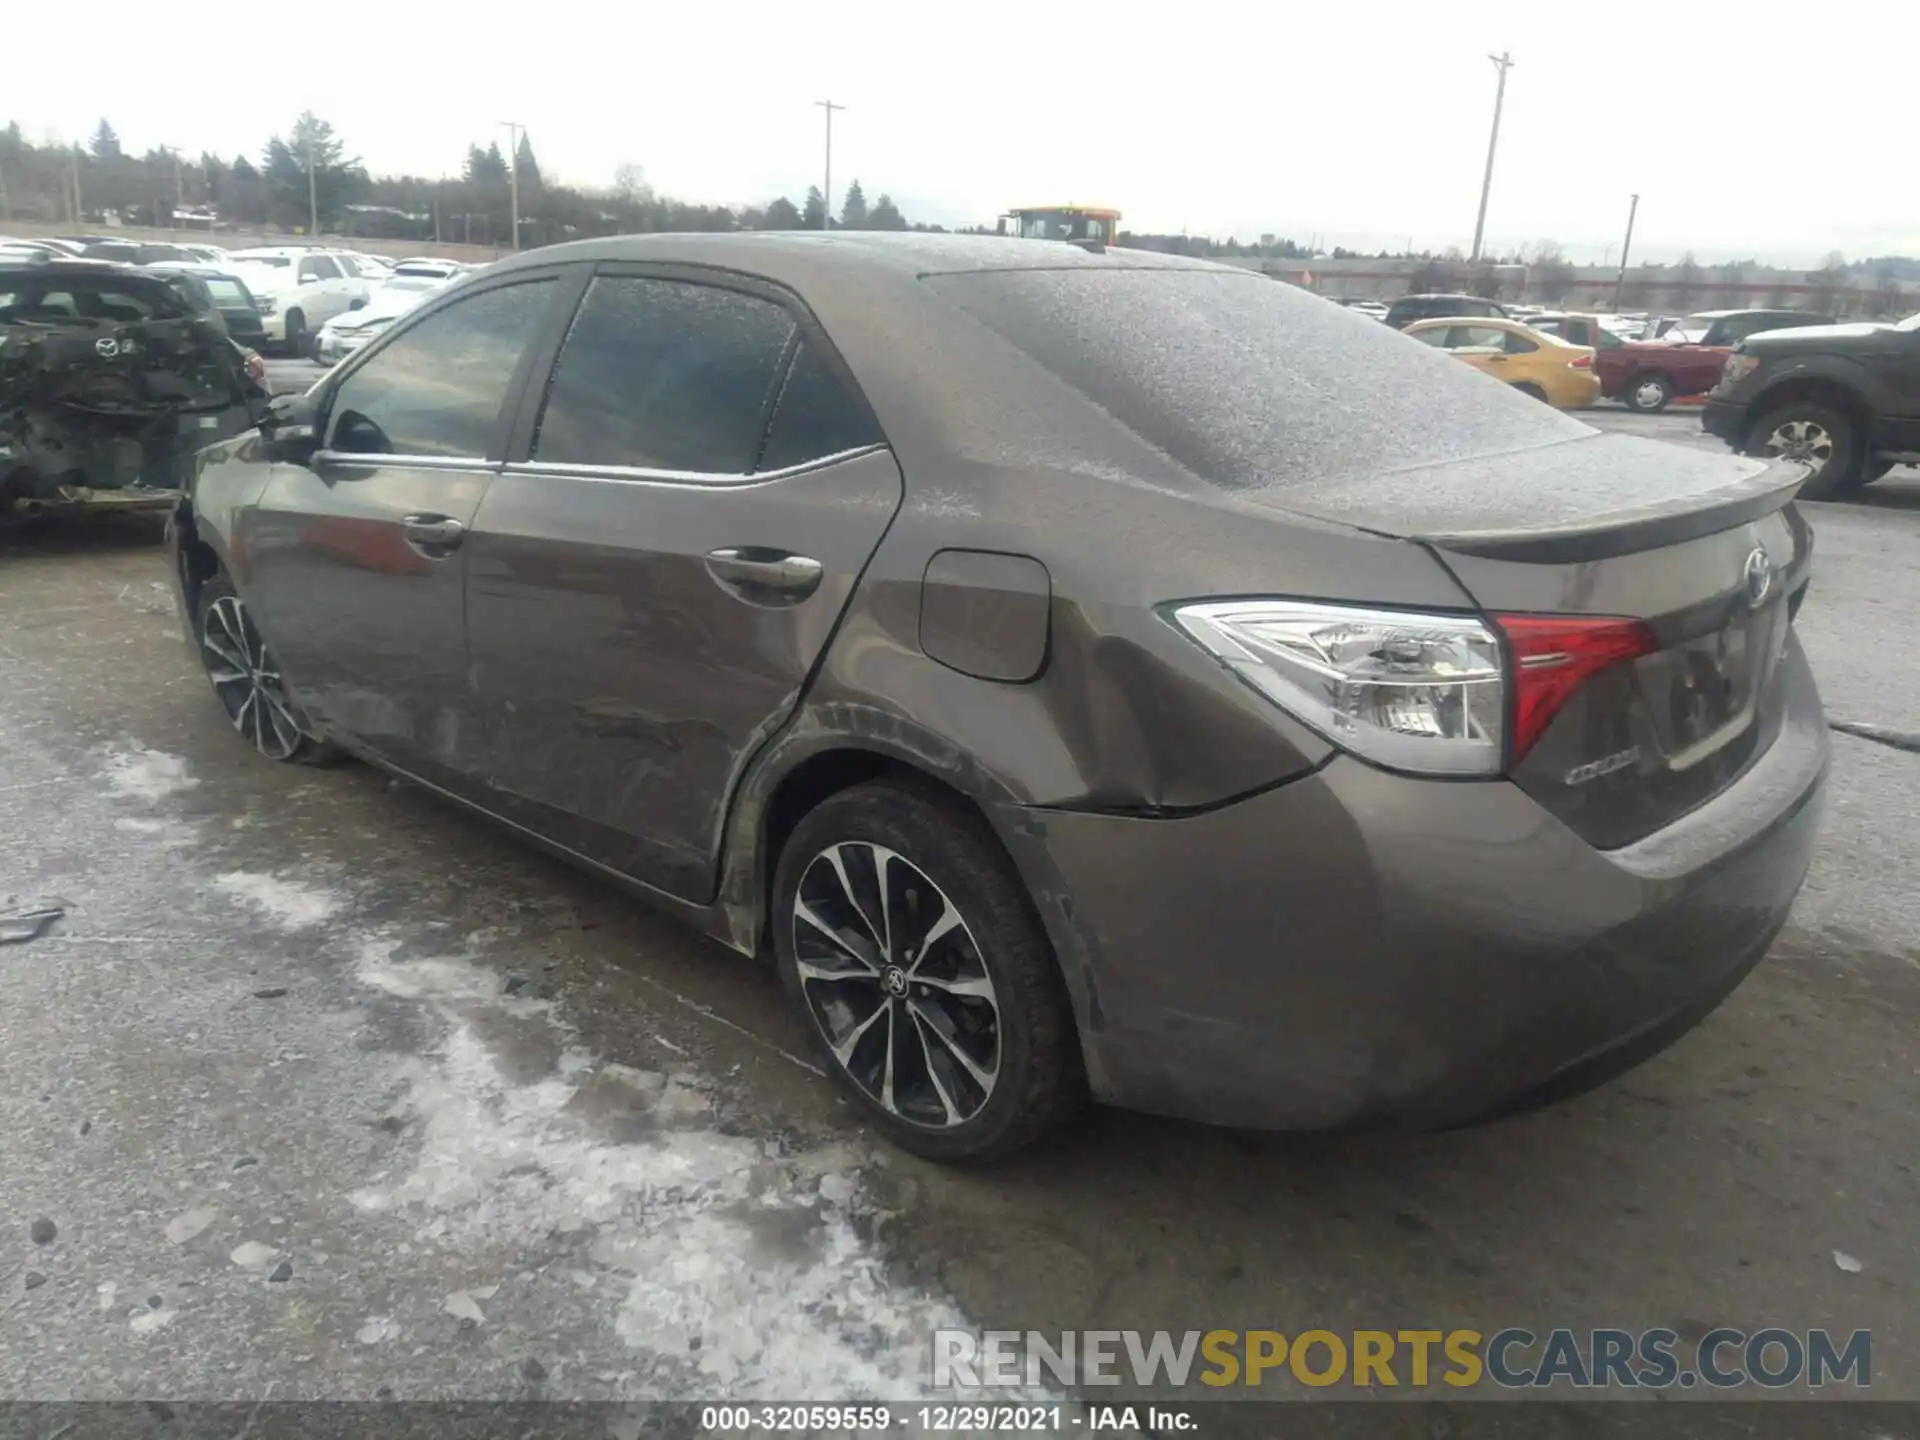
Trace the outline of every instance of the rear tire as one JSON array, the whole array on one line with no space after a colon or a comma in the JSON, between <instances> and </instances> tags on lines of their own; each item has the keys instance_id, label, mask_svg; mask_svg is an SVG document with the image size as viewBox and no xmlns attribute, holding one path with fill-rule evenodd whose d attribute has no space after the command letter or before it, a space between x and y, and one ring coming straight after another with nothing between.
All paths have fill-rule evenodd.
<instances>
[{"instance_id":1,"label":"rear tire","mask_svg":"<svg viewBox=\"0 0 1920 1440\"><path fill-rule=\"evenodd\" d=\"M984 1162L1010 1155L1065 1121L1084 1104L1086 1085L1071 1002L1047 938L1023 885L986 823L961 803L927 786L889 780L860 785L829 798L798 823L780 856L773 887L772 928L779 969L828 1069L882 1131L903 1148L936 1162Z\"/></svg>"},{"instance_id":2,"label":"rear tire","mask_svg":"<svg viewBox=\"0 0 1920 1440\"><path fill-rule=\"evenodd\" d=\"M1674 391L1672 383L1666 376L1655 373L1641 373L1630 378L1623 392L1623 398L1628 408L1639 413L1661 413L1671 401Z\"/></svg>"},{"instance_id":3,"label":"rear tire","mask_svg":"<svg viewBox=\"0 0 1920 1440\"><path fill-rule=\"evenodd\" d=\"M1870 485L1885 477L1895 465L1896 461L1887 457L1871 457L1864 465L1860 482L1862 486Z\"/></svg>"},{"instance_id":4,"label":"rear tire","mask_svg":"<svg viewBox=\"0 0 1920 1440\"><path fill-rule=\"evenodd\" d=\"M285 322L285 349L290 356L298 357L306 354L305 320L303 311L297 308L288 312Z\"/></svg>"},{"instance_id":5,"label":"rear tire","mask_svg":"<svg viewBox=\"0 0 1920 1440\"><path fill-rule=\"evenodd\" d=\"M1550 403L1546 394L1541 388L1531 382L1516 382L1511 386L1518 392L1543 403Z\"/></svg>"},{"instance_id":6,"label":"rear tire","mask_svg":"<svg viewBox=\"0 0 1920 1440\"><path fill-rule=\"evenodd\" d=\"M337 748L316 738L299 706L284 691L274 657L259 634L246 607L226 576L217 574L203 584L195 609L195 631L198 653L221 706L238 733L261 755L276 762L315 765L327 764L340 757Z\"/></svg>"},{"instance_id":7,"label":"rear tire","mask_svg":"<svg viewBox=\"0 0 1920 1440\"><path fill-rule=\"evenodd\" d=\"M1799 498L1816 501L1836 498L1859 488L1864 482L1863 458L1853 422L1838 410L1813 401L1792 401L1764 415L1752 428L1746 448L1747 454L1768 458L1790 458L1812 466L1811 472L1798 491Z\"/></svg>"}]
</instances>

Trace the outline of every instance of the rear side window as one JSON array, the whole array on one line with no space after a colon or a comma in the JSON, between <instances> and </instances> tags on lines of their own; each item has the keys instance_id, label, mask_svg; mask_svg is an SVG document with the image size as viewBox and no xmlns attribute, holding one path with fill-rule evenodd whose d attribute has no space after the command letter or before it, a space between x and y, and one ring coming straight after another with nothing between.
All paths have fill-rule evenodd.
<instances>
[{"instance_id":1,"label":"rear side window","mask_svg":"<svg viewBox=\"0 0 1920 1440\"><path fill-rule=\"evenodd\" d=\"M1515 332L1500 332L1503 336L1505 354L1524 354L1536 352L1539 347L1535 342Z\"/></svg>"},{"instance_id":2,"label":"rear side window","mask_svg":"<svg viewBox=\"0 0 1920 1440\"><path fill-rule=\"evenodd\" d=\"M882 443L884 439L868 408L850 392L813 346L803 342L797 349L776 406L756 470L776 470Z\"/></svg>"},{"instance_id":3,"label":"rear side window","mask_svg":"<svg viewBox=\"0 0 1920 1440\"><path fill-rule=\"evenodd\" d=\"M562 350L538 421L531 458L540 462L744 476L752 470L795 323L785 310L767 299L709 285L653 278L600 276L589 287Z\"/></svg>"},{"instance_id":4,"label":"rear side window","mask_svg":"<svg viewBox=\"0 0 1920 1440\"><path fill-rule=\"evenodd\" d=\"M1118 265L937 274L920 282L1205 483L1236 491L1295 485L1321 488L1338 478L1467 458L1579 437L1585 427L1418 345L1388 327L1358 326L1302 290L1253 274ZM991 398L991 426L963 438L970 451L997 455L1040 451L1061 426L1052 411L1035 411L1010 371L1008 394Z\"/></svg>"},{"instance_id":5,"label":"rear side window","mask_svg":"<svg viewBox=\"0 0 1920 1440\"><path fill-rule=\"evenodd\" d=\"M327 449L352 453L484 459L498 431L500 412L518 363L537 330L551 292L549 280L537 280L472 294L407 329L346 378L332 400Z\"/></svg>"}]
</instances>

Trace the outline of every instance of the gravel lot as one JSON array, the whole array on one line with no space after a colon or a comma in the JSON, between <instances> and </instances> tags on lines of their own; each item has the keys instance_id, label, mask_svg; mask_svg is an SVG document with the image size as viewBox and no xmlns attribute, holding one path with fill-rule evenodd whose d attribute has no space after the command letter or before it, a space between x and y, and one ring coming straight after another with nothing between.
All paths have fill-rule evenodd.
<instances>
[{"instance_id":1,"label":"gravel lot","mask_svg":"<svg viewBox=\"0 0 1920 1440\"><path fill-rule=\"evenodd\" d=\"M0 540L0 903L64 902L67 917L33 943L0 947L11 1002L0 1010L0 1393L13 1398L813 1396L914 1389L929 1327L1386 1329L1668 1325L1694 1339L1715 1325L1872 1328L1875 1397L1920 1399L1914 1161L1920 1154L1920 754L1839 733L1822 853L1777 951L1701 1029L1647 1066L1579 1101L1493 1126L1429 1137L1268 1138L1100 1112L1046 1150L989 1173L948 1173L874 1146L812 1065L770 977L494 831L362 766L315 771L269 766L238 746L181 643L152 523L129 518ZM1920 732L1920 476L1907 471L1848 505L1814 505L1818 574L1800 623L1836 723ZM1699 444L1695 418L1600 411L1595 423ZM283 389L317 368L274 361Z\"/></svg>"}]
</instances>

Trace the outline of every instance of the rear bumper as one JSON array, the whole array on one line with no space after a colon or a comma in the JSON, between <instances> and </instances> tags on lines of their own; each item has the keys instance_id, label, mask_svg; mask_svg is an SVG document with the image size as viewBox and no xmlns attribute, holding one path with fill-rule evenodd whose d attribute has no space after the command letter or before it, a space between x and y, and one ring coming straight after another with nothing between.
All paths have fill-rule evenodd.
<instances>
[{"instance_id":1,"label":"rear bumper","mask_svg":"<svg viewBox=\"0 0 1920 1440\"><path fill-rule=\"evenodd\" d=\"M1343 756L1307 778L1197 817L1158 820L1023 810L1002 816L1002 830L1035 895L1080 1004L1083 1041L1096 1094L1124 1106L1237 1126L1302 1130L1385 1123L1432 1127L1460 1123L1602 1079L1672 1040L1711 1009L1763 956L1786 919L1812 856L1829 743L1812 675L1795 647L1790 718L1769 753L1717 799L1632 847L1598 852L1509 783L1425 781L1389 775Z\"/></svg>"},{"instance_id":2,"label":"rear bumper","mask_svg":"<svg viewBox=\"0 0 1920 1440\"><path fill-rule=\"evenodd\" d=\"M1746 406L1708 397L1703 403L1701 409L1701 423L1704 431L1721 439L1731 446L1738 447L1744 436L1747 410Z\"/></svg>"}]
</instances>

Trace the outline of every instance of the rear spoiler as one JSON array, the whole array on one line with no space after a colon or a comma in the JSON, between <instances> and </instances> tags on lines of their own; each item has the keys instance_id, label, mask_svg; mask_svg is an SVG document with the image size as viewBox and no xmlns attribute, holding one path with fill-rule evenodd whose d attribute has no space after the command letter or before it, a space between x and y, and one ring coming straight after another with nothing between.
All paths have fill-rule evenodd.
<instances>
[{"instance_id":1,"label":"rear spoiler","mask_svg":"<svg viewBox=\"0 0 1920 1440\"><path fill-rule=\"evenodd\" d=\"M1747 524L1779 511L1791 502L1811 471L1795 461L1748 461L1753 470L1742 480L1703 495L1697 492L1559 527L1531 528L1521 531L1457 531L1421 534L1408 537L1431 546L1464 555L1534 563L1572 563L1603 560L1625 554L1669 546Z\"/></svg>"}]
</instances>

